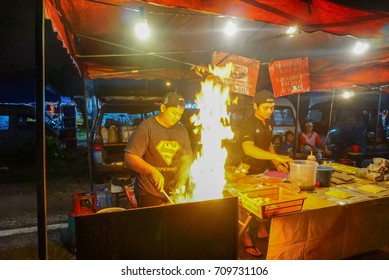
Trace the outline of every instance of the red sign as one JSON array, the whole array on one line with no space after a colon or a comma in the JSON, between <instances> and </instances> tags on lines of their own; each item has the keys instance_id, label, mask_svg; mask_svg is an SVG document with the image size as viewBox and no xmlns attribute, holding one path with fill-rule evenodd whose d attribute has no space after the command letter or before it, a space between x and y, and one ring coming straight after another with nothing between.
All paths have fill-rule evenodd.
<instances>
[{"instance_id":1,"label":"red sign","mask_svg":"<svg viewBox=\"0 0 389 280\"><path fill-rule=\"evenodd\" d=\"M260 61L251 59L244 57L236 55L220 52L214 52L213 59L213 64L217 66L224 66L228 63L232 63L232 70L229 78L231 78L227 80L228 85L230 88L230 92L238 93L251 96L254 96L256 91L256 85L258 77L260 65Z\"/></svg>"},{"instance_id":2,"label":"red sign","mask_svg":"<svg viewBox=\"0 0 389 280\"><path fill-rule=\"evenodd\" d=\"M302 93L310 90L309 69L309 62L307 57L303 58L298 58L285 60L275 61L268 65L270 77L272 83L274 96L279 97L289 95Z\"/></svg>"}]
</instances>

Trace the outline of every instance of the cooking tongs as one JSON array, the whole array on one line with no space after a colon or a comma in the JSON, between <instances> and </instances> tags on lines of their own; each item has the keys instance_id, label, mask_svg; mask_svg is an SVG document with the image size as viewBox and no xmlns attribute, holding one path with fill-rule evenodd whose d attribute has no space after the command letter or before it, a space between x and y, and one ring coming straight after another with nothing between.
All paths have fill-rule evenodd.
<instances>
[{"instance_id":1,"label":"cooking tongs","mask_svg":"<svg viewBox=\"0 0 389 280\"><path fill-rule=\"evenodd\" d=\"M169 201L171 204L176 204L174 202L167 193L163 190L162 191L162 192Z\"/></svg>"}]
</instances>

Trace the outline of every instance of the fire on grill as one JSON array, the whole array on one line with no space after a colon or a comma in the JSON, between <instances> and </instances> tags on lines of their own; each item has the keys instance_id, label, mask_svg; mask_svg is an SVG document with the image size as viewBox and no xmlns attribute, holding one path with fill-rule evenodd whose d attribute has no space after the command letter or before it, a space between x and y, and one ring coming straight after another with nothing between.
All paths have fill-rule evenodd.
<instances>
[{"instance_id":1,"label":"fire on grill","mask_svg":"<svg viewBox=\"0 0 389 280\"><path fill-rule=\"evenodd\" d=\"M196 104L199 109L199 113L192 116L191 120L195 126L195 134L200 133L200 143L201 149L191 167L191 175L189 187L192 191L191 195L185 195L184 186L176 190L175 197L175 202L196 201L223 198L223 190L226 183L225 176L225 164L227 157L227 151L222 145L223 139L232 139L234 135L231 129L230 120L227 109L230 104L230 100L229 87L222 82L229 77L232 69L232 64L228 64L224 67L213 67L209 66L208 69L202 68L201 71L207 74L205 81L201 83L201 90L196 96Z\"/></svg>"}]
</instances>

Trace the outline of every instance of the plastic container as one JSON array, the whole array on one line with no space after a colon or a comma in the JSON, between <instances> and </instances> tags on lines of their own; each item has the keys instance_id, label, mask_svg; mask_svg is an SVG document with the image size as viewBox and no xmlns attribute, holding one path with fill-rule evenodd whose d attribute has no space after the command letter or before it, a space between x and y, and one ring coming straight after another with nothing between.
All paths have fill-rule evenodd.
<instances>
[{"instance_id":1,"label":"plastic container","mask_svg":"<svg viewBox=\"0 0 389 280\"><path fill-rule=\"evenodd\" d=\"M102 128L101 126L100 133L100 134L103 140L103 143L108 143L108 131L106 127L104 125Z\"/></svg>"},{"instance_id":2,"label":"plastic container","mask_svg":"<svg viewBox=\"0 0 389 280\"><path fill-rule=\"evenodd\" d=\"M115 125L111 125L108 130L108 143L116 143L120 141L118 141L119 135L118 130L116 126Z\"/></svg>"},{"instance_id":3,"label":"plastic container","mask_svg":"<svg viewBox=\"0 0 389 280\"><path fill-rule=\"evenodd\" d=\"M107 206L107 199L105 190L105 186L103 185L99 187L97 192L96 193L97 208L100 209L106 208Z\"/></svg>"},{"instance_id":4,"label":"plastic container","mask_svg":"<svg viewBox=\"0 0 389 280\"><path fill-rule=\"evenodd\" d=\"M333 167L329 166L318 166L317 169L316 177L316 181L320 183L320 187L329 187L331 184L332 175L335 170Z\"/></svg>"},{"instance_id":5,"label":"plastic container","mask_svg":"<svg viewBox=\"0 0 389 280\"><path fill-rule=\"evenodd\" d=\"M292 163L290 163L290 169L289 180L292 184L296 184L301 190L305 191L314 190L316 183L316 175L318 164L317 162L308 160L296 160Z\"/></svg>"}]
</instances>

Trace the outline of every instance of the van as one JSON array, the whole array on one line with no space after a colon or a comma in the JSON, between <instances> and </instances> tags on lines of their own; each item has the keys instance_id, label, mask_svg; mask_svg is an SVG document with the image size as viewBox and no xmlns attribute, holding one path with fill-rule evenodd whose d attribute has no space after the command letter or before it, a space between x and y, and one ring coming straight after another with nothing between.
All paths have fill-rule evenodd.
<instances>
[{"instance_id":1,"label":"van","mask_svg":"<svg viewBox=\"0 0 389 280\"><path fill-rule=\"evenodd\" d=\"M35 144L36 136L36 131L35 126L36 122L35 111L35 107L30 105L24 104L2 103L4 104L0 104L0 154L5 155L14 154L24 148L30 148ZM55 137L55 134L46 123L46 135Z\"/></svg>"},{"instance_id":2,"label":"van","mask_svg":"<svg viewBox=\"0 0 389 280\"><path fill-rule=\"evenodd\" d=\"M35 127L35 110L33 106L20 104L0 104L0 153L4 155L13 153L26 146L35 143L35 134L36 136Z\"/></svg>"},{"instance_id":3,"label":"van","mask_svg":"<svg viewBox=\"0 0 389 280\"><path fill-rule=\"evenodd\" d=\"M332 157L336 159L347 157L348 153L353 152L361 153L365 156L372 154L372 144L383 144L384 146L388 142L385 136L385 128L381 119L377 121L377 116L381 118L382 112L389 109L389 95L382 95L381 106L379 110L379 95L374 93L360 93L346 99L341 96L335 96L334 101L329 100L322 102L314 103L309 108L307 112L306 119L310 121L314 124L314 131L325 137L332 153ZM378 153L379 149L373 149Z\"/></svg>"},{"instance_id":4,"label":"van","mask_svg":"<svg viewBox=\"0 0 389 280\"><path fill-rule=\"evenodd\" d=\"M159 104L161 101L161 97L150 97L146 98L133 96L123 97L110 96L101 99L100 105L97 109L94 118L91 130L88 144L91 152L90 157L92 178L93 182L97 184L104 183L113 177L118 176L129 176L135 173L124 163L124 150L130 135L138 124L145 119L156 115L159 110Z\"/></svg>"}]
</instances>

